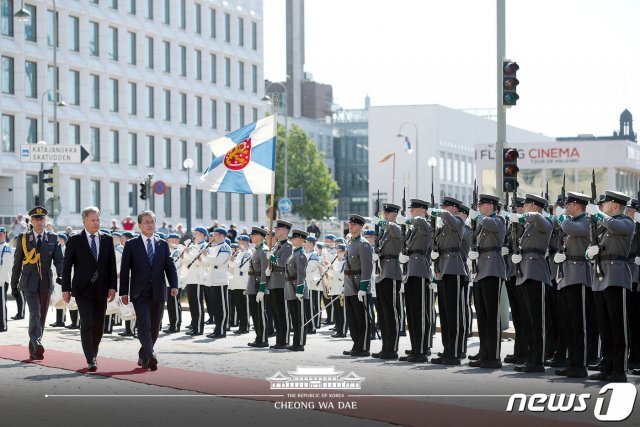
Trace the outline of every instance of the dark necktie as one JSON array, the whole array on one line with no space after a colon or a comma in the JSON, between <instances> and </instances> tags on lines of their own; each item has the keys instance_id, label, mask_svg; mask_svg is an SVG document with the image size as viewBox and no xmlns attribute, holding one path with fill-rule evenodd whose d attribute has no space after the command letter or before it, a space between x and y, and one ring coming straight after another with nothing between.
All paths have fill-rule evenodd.
<instances>
[{"instance_id":1,"label":"dark necktie","mask_svg":"<svg viewBox=\"0 0 640 427\"><path fill-rule=\"evenodd\" d=\"M154 258L154 253L153 248L150 237L147 241L146 248L148 257L150 264L153 264Z\"/></svg>"},{"instance_id":2,"label":"dark necktie","mask_svg":"<svg viewBox=\"0 0 640 427\"><path fill-rule=\"evenodd\" d=\"M91 241L91 252L93 257L97 260L97 249L95 241L95 235L90 235Z\"/></svg>"},{"instance_id":3,"label":"dark necktie","mask_svg":"<svg viewBox=\"0 0 640 427\"><path fill-rule=\"evenodd\" d=\"M36 247L39 252L40 251L42 244L42 236L40 235L37 236L37 240Z\"/></svg>"}]
</instances>

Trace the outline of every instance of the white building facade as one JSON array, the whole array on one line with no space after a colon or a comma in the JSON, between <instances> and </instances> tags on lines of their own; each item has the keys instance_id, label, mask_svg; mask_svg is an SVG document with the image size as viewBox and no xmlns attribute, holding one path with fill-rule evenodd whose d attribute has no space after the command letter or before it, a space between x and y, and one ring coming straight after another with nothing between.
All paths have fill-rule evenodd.
<instances>
[{"instance_id":1,"label":"white building facade","mask_svg":"<svg viewBox=\"0 0 640 427\"><path fill-rule=\"evenodd\" d=\"M406 199L417 198L429 201L433 182L435 200L438 204L441 195L452 196L466 203L471 203L474 181L477 177L475 145L494 143L497 137L496 122L490 119L439 105L412 105L408 106L370 106L369 112L368 138L369 168L369 199L371 216L374 212L378 189L381 202L391 201L400 205L404 187L406 191ZM545 142L554 140L543 135L512 127L507 127L507 141ZM428 164L429 158L436 158L436 165L431 168ZM411 149L407 150L406 136L409 140ZM387 161L379 163L387 156Z\"/></svg>"},{"instance_id":2,"label":"white building facade","mask_svg":"<svg viewBox=\"0 0 640 427\"><path fill-rule=\"evenodd\" d=\"M20 163L20 145L43 140L47 143L81 144L92 154L83 164L60 164L59 198L61 209L55 218L57 226L81 225L80 212L85 205L97 205L103 210L103 224L110 219L134 216L147 205L156 212L159 221L165 220L173 224L186 222L186 187L188 175L182 161L192 158L195 166L189 173L192 185L192 225L210 225L213 220L228 224L248 225L264 223L266 215L265 197L210 192L200 186L199 178L211 162L211 152L206 143L263 116L263 31L262 0L69 0L57 2L58 29L54 29L54 2L24 1L25 7L32 16L24 23L12 16L21 6L17 0L1 0L0 40L2 93L0 97L2 148L0 159L0 215L11 216L31 208L38 192L37 177L40 164ZM164 195L151 195L146 202L139 198L139 185L150 174L166 183L167 191ZM57 37L58 90L66 106L57 106L57 138L53 123L54 97L53 46ZM40 129L44 115L44 133Z\"/></svg>"}]
</instances>

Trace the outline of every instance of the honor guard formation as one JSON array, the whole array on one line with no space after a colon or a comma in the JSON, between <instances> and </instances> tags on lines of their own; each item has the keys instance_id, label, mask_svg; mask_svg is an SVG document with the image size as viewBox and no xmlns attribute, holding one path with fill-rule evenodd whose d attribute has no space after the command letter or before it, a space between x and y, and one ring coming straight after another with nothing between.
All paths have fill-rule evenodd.
<instances>
[{"instance_id":1,"label":"honor guard formation","mask_svg":"<svg viewBox=\"0 0 640 427\"><path fill-rule=\"evenodd\" d=\"M253 334L248 346L278 351L305 351L307 335L332 324L334 332L328 339L351 337L352 345L343 351L344 356L447 365L462 365L489 370L504 369L511 364L516 372L541 373L549 366L557 376L612 382L625 382L627 373L640 374L640 294L638 287L640 258L640 217L638 201L616 191L607 191L596 201L594 195L563 191L555 203L532 193L503 202L498 195L474 193L471 208L451 196L443 196L439 202L411 199L406 213L406 202L379 205L372 219L353 214L348 217L348 232L344 238L295 229L289 221L277 220L272 231L258 225L241 233L221 226L193 228L190 240L179 234L155 230L155 213L145 210L138 215L139 235L129 223L126 231L100 229L100 210L91 206L82 211L83 230L57 234L45 229L47 210L36 206L29 213L30 225L7 241L7 230L0 227L0 272L4 277L0 331L7 331L7 293L9 288L17 303L17 320L29 313L29 357L36 360L45 358L43 335L49 304L56 308L56 320L50 327L64 327L67 311L71 322L68 329L79 329L89 370L97 369L99 344L103 334L111 334L115 324L124 326L123 336L137 336L141 343L137 364L152 370L159 368L154 346L161 330L163 311L167 310L169 323L161 333L225 339L232 326L236 335ZM515 333L514 353L500 357L506 297ZM478 354L466 354L475 316L480 343ZM443 352L431 355L437 326L441 334ZM190 325L182 324L182 296L190 311ZM398 355L399 342L408 333L411 349Z\"/></svg>"}]
</instances>

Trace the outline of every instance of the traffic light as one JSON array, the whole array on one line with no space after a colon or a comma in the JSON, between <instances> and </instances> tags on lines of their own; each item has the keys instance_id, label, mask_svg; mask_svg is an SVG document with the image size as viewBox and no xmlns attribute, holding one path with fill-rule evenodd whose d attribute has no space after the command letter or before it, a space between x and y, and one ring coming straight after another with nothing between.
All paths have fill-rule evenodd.
<instances>
[{"instance_id":1,"label":"traffic light","mask_svg":"<svg viewBox=\"0 0 640 427\"><path fill-rule=\"evenodd\" d=\"M55 165L50 169L45 169L41 171L41 178L44 184L49 184L49 186L45 187L46 191L53 193L55 195L59 195L59 185L60 181L59 172L59 165Z\"/></svg>"},{"instance_id":2,"label":"traffic light","mask_svg":"<svg viewBox=\"0 0 640 427\"><path fill-rule=\"evenodd\" d=\"M53 192L53 188L54 180L53 174L54 170L52 169L44 169L40 171L42 182L45 184L51 184L51 186L45 187L46 191Z\"/></svg>"},{"instance_id":3,"label":"traffic light","mask_svg":"<svg viewBox=\"0 0 640 427\"><path fill-rule=\"evenodd\" d=\"M519 184L517 180L517 175L519 171L519 168L517 164L518 158L519 157L518 150L513 148L503 148L503 192L512 192L518 188Z\"/></svg>"},{"instance_id":4,"label":"traffic light","mask_svg":"<svg viewBox=\"0 0 640 427\"><path fill-rule=\"evenodd\" d=\"M145 200L146 200L147 196L147 185L145 181L141 181L139 185L140 185L140 199Z\"/></svg>"},{"instance_id":5,"label":"traffic light","mask_svg":"<svg viewBox=\"0 0 640 427\"><path fill-rule=\"evenodd\" d=\"M503 107L510 107L516 105L519 96L517 93L517 87L520 81L516 78L516 74L519 69L518 63L506 60L503 63L503 90L502 101Z\"/></svg>"}]
</instances>

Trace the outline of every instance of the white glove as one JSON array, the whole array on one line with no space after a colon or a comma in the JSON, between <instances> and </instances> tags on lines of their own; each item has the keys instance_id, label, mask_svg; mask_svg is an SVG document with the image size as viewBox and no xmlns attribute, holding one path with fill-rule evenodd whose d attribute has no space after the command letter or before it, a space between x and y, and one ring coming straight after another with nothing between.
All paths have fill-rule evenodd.
<instances>
[{"instance_id":1,"label":"white glove","mask_svg":"<svg viewBox=\"0 0 640 427\"><path fill-rule=\"evenodd\" d=\"M505 210L503 210L498 214L501 216L506 219L508 218L509 212Z\"/></svg>"},{"instance_id":2,"label":"white glove","mask_svg":"<svg viewBox=\"0 0 640 427\"><path fill-rule=\"evenodd\" d=\"M475 251L469 251L468 255L469 259L473 261L473 260L477 260L479 257L479 252Z\"/></svg>"},{"instance_id":3,"label":"white glove","mask_svg":"<svg viewBox=\"0 0 640 427\"><path fill-rule=\"evenodd\" d=\"M360 302L364 302L367 294L366 291L359 290L357 295L358 299Z\"/></svg>"},{"instance_id":4,"label":"white glove","mask_svg":"<svg viewBox=\"0 0 640 427\"><path fill-rule=\"evenodd\" d=\"M379 255L377 253L373 253L372 258L374 262L377 262L379 259Z\"/></svg>"},{"instance_id":5,"label":"white glove","mask_svg":"<svg viewBox=\"0 0 640 427\"><path fill-rule=\"evenodd\" d=\"M407 218L400 214L398 214L395 222L400 225L406 224L405 223Z\"/></svg>"},{"instance_id":6,"label":"white glove","mask_svg":"<svg viewBox=\"0 0 640 427\"><path fill-rule=\"evenodd\" d=\"M511 258L511 259L514 264L517 264L521 262L523 257L519 254L513 254Z\"/></svg>"},{"instance_id":7,"label":"white glove","mask_svg":"<svg viewBox=\"0 0 640 427\"><path fill-rule=\"evenodd\" d=\"M481 216L478 212L472 209L470 209L469 214L470 215L468 215L471 220L474 220Z\"/></svg>"},{"instance_id":8,"label":"white glove","mask_svg":"<svg viewBox=\"0 0 640 427\"><path fill-rule=\"evenodd\" d=\"M429 287L432 290L437 290L437 283L435 282L430 282Z\"/></svg>"},{"instance_id":9,"label":"white glove","mask_svg":"<svg viewBox=\"0 0 640 427\"><path fill-rule=\"evenodd\" d=\"M269 268L268 267L265 271L265 274L268 278L271 274L271 269Z\"/></svg>"},{"instance_id":10,"label":"white glove","mask_svg":"<svg viewBox=\"0 0 640 427\"><path fill-rule=\"evenodd\" d=\"M300 301L304 300L303 299L303 294L296 294L296 298Z\"/></svg>"},{"instance_id":11,"label":"white glove","mask_svg":"<svg viewBox=\"0 0 640 427\"><path fill-rule=\"evenodd\" d=\"M588 204L586 208L586 213L588 213L590 215L594 215L600 212L601 212L597 205L592 204Z\"/></svg>"},{"instance_id":12,"label":"white glove","mask_svg":"<svg viewBox=\"0 0 640 427\"><path fill-rule=\"evenodd\" d=\"M640 266L640 257L635 257L635 264Z\"/></svg>"},{"instance_id":13,"label":"white glove","mask_svg":"<svg viewBox=\"0 0 640 427\"><path fill-rule=\"evenodd\" d=\"M258 303L262 303L264 299L264 292L258 292L256 295L256 302Z\"/></svg>"},{"instance_id":14,"label":"white glove","mask_svg":"<svg viewBox=\"0 0 640 427\"><path fill-rule=\"evenodd\" d=\"M508 216L509 221L513 223L518 222L521 216L520 214L514 213L509 213Z\"/></svg>"},{"instance_id":15,"label":"white glove","mask_svg":"<svg viewBox=\"0 0 640 427\"><path fill-rule=\"evenodd\" d=\"M558 206L555 210L554 212L555 216L559 216L565 213L565 209L562 208Z\"/></svg>"},{"instance_id":16,"label":"white glove","mask_svg":"<svg viewBox=\"0 0 640 427\"><path fill-rule=\"evenodd\" d=\"M399 262L403 264L407 263L409 261L410 257L401 253L400 255L399 253Z\"/></svg>"},{"instance_id":17,"label":"white glove","mask_svg":"<svg viewBox=\"0 0 640 427\"><path fill-rule=\"evenodd\" d=\"M509 253L509 248L507 247L502 247L501 250L501 255L503 256L507 256Z\"/></svg>"},{"instance_id":18,"label":"white glove","mask_svg":"<svg viewBox=\"0 0 640 427\"><path fill-rule=\"evenodd\" d=\"M435 260L439 258L439 253L436 251L432 251L430 256L432 260Z\"/></svg>"},{"instance_id":19,"label":"white glove","mask_svg":"<svg viewBox=\"0 0 640 427\"><path fill-rule=\"evenodd\" d=\"M558 264L563 262L566 261L566 254L562 253L556 252L553 259L554 263Z\"/></svg>"},{"instance_id":20,"label":"white glove","mask_svg":"<svg viewBox=\"0 0 640 427\"><path fill-rule=\"evenodd\" d=\"M638 223L640 223L640 212L636 212L634 215L634 221Z\"/></svg>"},{"instance_id":21,"label":"white glove","mask_svg":"<svg viewBox=\"0 0 640 427\"><path fill-rule=\"evenodd\" d=\"M586 251L586 257L590 259L593 259L599 252L599 247L597 246L589 246Z\"/></svg>"},{"instance_id":22,"label":"white glove","mask_svg":"<svg viewBox=\"0 0 640 427\"><path fill-rule=\"evenodd\" d=\"M403 283L402 282L400 288L399 293L404 293L405 291L405 284Z\"/></svg>"}]
</instances>

